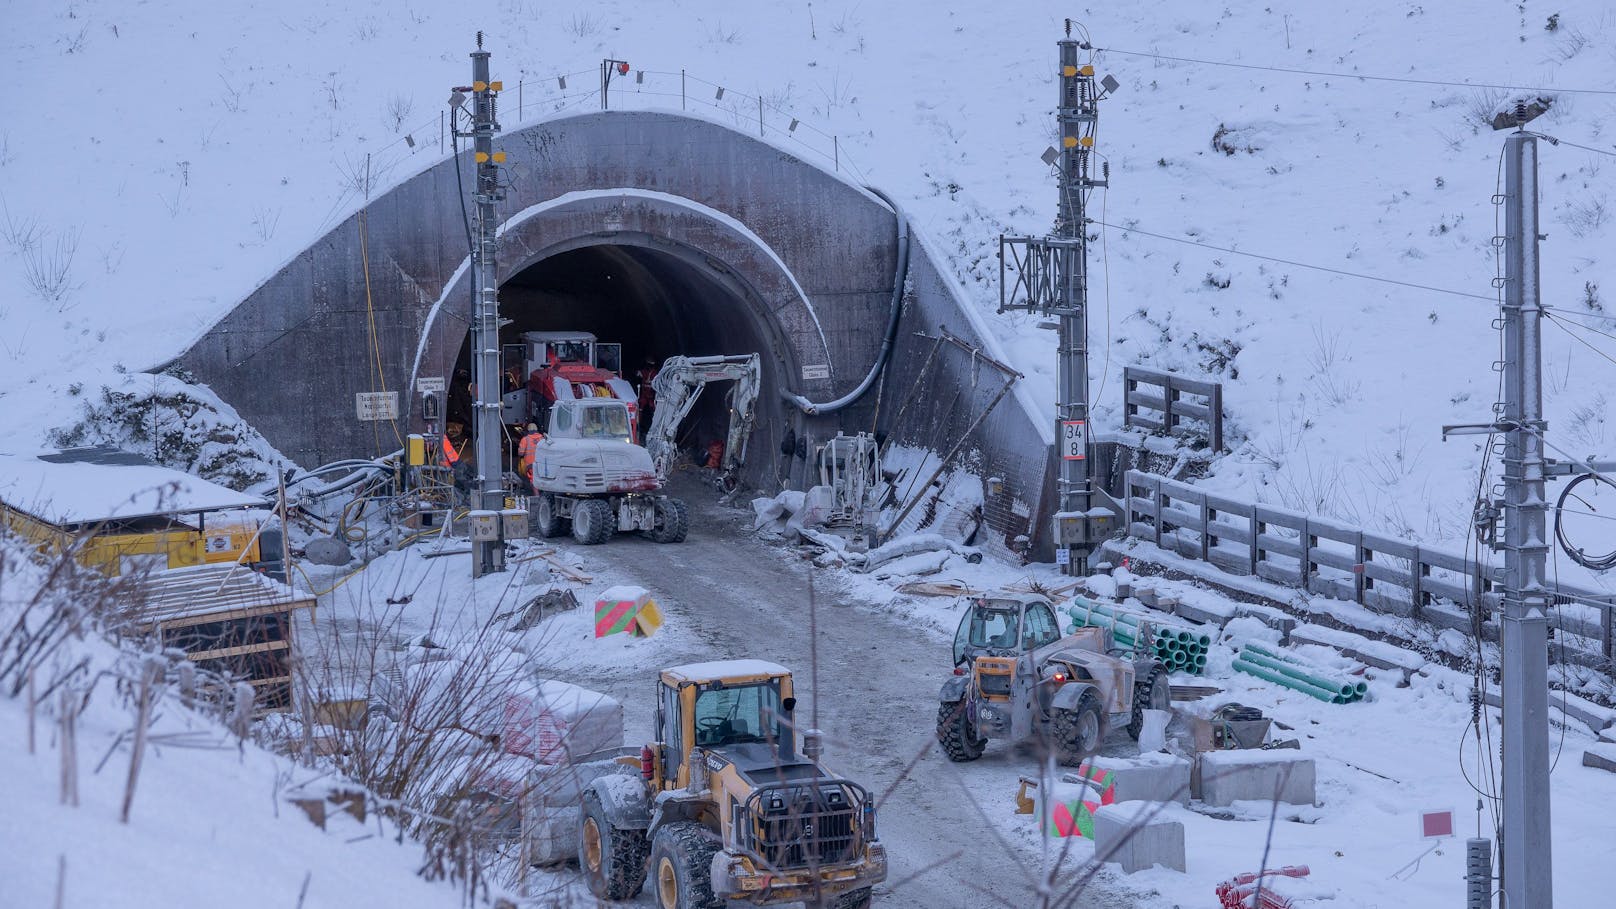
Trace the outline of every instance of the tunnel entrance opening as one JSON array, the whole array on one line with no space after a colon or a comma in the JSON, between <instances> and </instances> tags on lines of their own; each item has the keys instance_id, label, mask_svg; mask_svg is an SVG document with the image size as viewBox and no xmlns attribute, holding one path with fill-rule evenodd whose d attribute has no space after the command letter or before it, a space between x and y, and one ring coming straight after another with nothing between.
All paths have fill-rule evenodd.
<instances>
[{"instance_id":1,"label":"tunnel entrance opening","mask_svg":"<svg viewBox=\"0 0 1616 909\"><path fill-rule=\"evenodd\" d=\"M774 387L772 369L783 357L760 329L745 298L748 291L720 262L692 251L658 244L647 236L644 243L616 241L582 246L539 258L511 274L500 284L501 345L519 345L524 332L589 332L600 345L620 344L620 375L638 390L647 366L659 367L668 357L760 353L763 359L765 388ZM711 442L724 440L729 420L727 401L730 388L726 382L706 390L678 431L677 445L694 464L705 463ZM447 422L470 426L470 333L461 344L449 390ZM749 449L749 459L763 457L772 432L756 431ZM773 397L764 395L758 405L760 430L766 422ZM641 432L650 427L649 415L641 415ZM520 431L508 443L513 453Z\"/></svg>"}]
</instances>

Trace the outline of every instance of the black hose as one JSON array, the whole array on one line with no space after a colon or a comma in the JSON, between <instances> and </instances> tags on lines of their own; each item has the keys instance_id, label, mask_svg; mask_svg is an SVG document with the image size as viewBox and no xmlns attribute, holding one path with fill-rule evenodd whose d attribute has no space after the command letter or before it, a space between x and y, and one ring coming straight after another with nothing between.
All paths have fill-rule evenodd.
<instances>
[{"instance_id":1,"label":"black hose","mask_svg":"<svg viewBox=\"0 0 1616 909\"><path fill-rule=\"evenodd\" d=\"M865 188L888 204L897 219L897 259L892 300L887 328L881 349L869 372L858 386L844 396L829 402L815 403L782 387L781 395L805 414L812 416L836 412L859 400L869 389L883 372L895 343L902 310L902 301L909 270L910 238L908 222L900 207L883 192L873 187Z\"/></svg>"},{"instance_id":2,"label":"black hose","mask_svg":"<svg viewBox=\"0 0 1616 909\"><path fill-rule=\"evenodd\" d=\"M1616 483L1598 474L1589 473L1580 475L1571 480L1563 489L1556 504L1555 511L1554 531L1557 542L1568 557L1581 566L1598 571L1604 571L1616 567L1616 550L1601 556L1587 556L1583 550L1572 546L1564 531L1562 519L1564 505L1576 487L1586 481L1601 482L1616 488Z\"/></svg>"}]
</instances>

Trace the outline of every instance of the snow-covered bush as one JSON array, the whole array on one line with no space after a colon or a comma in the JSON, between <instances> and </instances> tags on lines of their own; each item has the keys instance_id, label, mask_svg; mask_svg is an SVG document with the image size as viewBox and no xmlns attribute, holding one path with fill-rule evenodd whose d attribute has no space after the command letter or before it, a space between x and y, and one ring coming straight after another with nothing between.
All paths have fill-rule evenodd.
<instances>
[{"instance_id":1,"label":"snow-covered bush","mask_svg":"<svg viewBox=\"0 0 1616 909\"><path fill-rule=\"evenodd\" d=\"M118 386L104 385L84 401L77 421L49 432L49 441L58 447L111 446L142 455L163 466L182 470L241 491L273 481L283 459L260 434L206 388L186 383L187 375L130 374Z\"/></svg>"}]
</instances>

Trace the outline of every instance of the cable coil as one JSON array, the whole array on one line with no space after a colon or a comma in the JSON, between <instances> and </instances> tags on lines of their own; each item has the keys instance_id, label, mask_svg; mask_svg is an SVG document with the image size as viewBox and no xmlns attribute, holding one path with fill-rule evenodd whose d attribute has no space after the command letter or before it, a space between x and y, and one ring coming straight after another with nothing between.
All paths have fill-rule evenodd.
<instances>
[{"instance_id":1,"label":"cable coil","mask_svg":"<svg viewBox=\"0 0 1616 909\"><path fill-rule=\"evenodd\" d=\"M1569 558L1583 567L1598 571L1605 571L1616 567L1616 549L1602 556L1590 556L1583 550L1572 545L1564 531L1563 522L1563 508L1577 486L1586 481L1601 482L1616 489L1616 483L1602 475L1589 473L1577 476L1568 483L1562 491L1555 506L1554 532L1556 541Z\"/></svg>"}]
</instances>

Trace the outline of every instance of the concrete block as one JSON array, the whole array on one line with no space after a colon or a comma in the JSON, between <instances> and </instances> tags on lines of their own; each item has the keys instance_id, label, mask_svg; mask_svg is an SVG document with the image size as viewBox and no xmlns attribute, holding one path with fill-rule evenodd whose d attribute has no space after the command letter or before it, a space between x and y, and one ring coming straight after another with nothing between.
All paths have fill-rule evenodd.
<instances>
[{"instance_id":1,"label":"concrete block","mask_svg":"<svg viewBox=\"0 0 1616 909\"><path fill-rule=\"evenodd\" d=\"M1592 767L1616 773L1616 744L1606 743L1597 743L1585 751L1582 762L1583 766Z\"/></svg>"},{"instance_id":2,"label":"concrete block","mask_svg":"<svg viewBox=\"0 0 1616 909\"><path fill-rule=\"evenodd\" d=\"M1099 784L1108 802L1147 801L1187 803L1190 796L1191 763L1188 759L1168 754L1153 754L1136 757L1095 757L1083 762L1076 773L1065 774L1062 779L1075 780L1087 778Z\"/></svg>"},{"instance_id":3,"label":"concrete block","mask_svg":"<svg viewBox=\"0 0 1616 909\"><path fill-rule=\"evenodd\" d=\"M1204 608L1204 604L1198 605L1180 600L1171 611L1177 616L1198 624L1214 625L1221 627L1232 615Z\"/></svg>"},{"instance_id":4,"label":"concrete block","mask_svg":"<svg viewBox=\"0 0 1616 909\"><path fill-rule=\"evenodd\" d=\"M1239 800L1276 800L1290 804L1311 805L1316 803L1316 774L1313 760L1292 751L1241 750L1210 752L1199 755L1196 770L1199 798L1209 806L1227 806Z\"/></svg>"},{"instance_id":5,"label":"concrete block","mask_svg":"<svg viewBox=\"0 0 1616 909\"><path fill-rule=\"evenodd\" d=\"M1133 873L1160 865L1179 872L1186 871L1184 825L1166 813L1172 809L1159 802L1131 801L1104 806L1094 812L1095 857L1120 864L1125 873Z\"/></svg>"},{"instance_id":6,"label":"concrete block","mask_svg":"<svg viewBox=\"0 0 1616 909\"><path fill-rule=\"evenodd\" d=\"M1260 606L1253 604L1236 604L1234 612L1236 617L1251 617L1259 620L1269 627L1278 630L1287 637L1299 624L1295 618L1285 614L1276 608Z\"/></svg>"}]
</instances>

